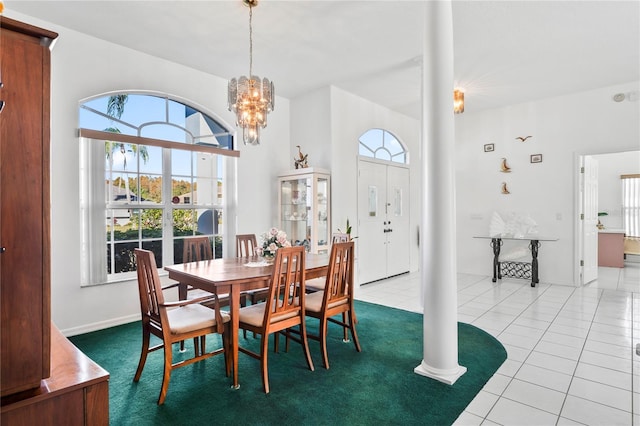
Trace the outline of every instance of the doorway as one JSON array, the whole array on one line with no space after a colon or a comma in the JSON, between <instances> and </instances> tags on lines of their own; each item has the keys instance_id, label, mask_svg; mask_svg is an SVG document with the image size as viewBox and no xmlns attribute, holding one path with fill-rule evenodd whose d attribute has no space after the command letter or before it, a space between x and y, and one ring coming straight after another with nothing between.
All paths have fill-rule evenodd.
<instances>
[{"instance_id":1,"label":"doorway","mask_svg":"<svg viewBox=\"0 0 640 426\"><path fill-rule=\"evenodd\" d=\"M358 169L358 283L364 284L407 272L410 268L409 213L409 167L393 164L383 161L359 159Z\"/></svg>"}]
</instances>

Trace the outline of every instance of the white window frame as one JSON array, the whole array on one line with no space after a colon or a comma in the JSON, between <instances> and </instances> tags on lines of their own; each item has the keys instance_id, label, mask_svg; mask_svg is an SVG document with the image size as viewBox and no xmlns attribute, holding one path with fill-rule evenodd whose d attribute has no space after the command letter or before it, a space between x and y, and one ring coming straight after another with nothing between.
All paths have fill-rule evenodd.
<instances>
[{"instance_id":1,"label":"white window frame","mask_svg":"<svg viewBox=\"0 0 640 426\"><path fill-rule=\"evenodd\" d=\"M235 199L237 191L235 187L238 151L220 148L210 144L197 143L200 139L192 137L187 138L192 143L183 143L103 131L99 130L81 128L78 133L80 138L80 174L81 232L81 282L83 286L104 284L135 279L136 275L135 271L118 273L107 274L107 244L114 241L108 242L105 228L107 211L114 207L135 209L142 208L162 209L162 266L173 264L173 240L180 238L173 235L173 211L177 209L210 209L224 212L222 228L218 229L218 233L209 237L222 236L223 246L223 253L230 253L235 245L229 242L235 228ZM162 203L136 202L107 204L105 177L105 141L161 147L162 154L162 171L163 187ZM173 205L172 200L172 188L171 151L179 150L212 155L208 161L218 163L217 156L223 156L222 169L214 176L199 178L213 181L217 188L217 178L221 177L223 182L223 198L203 205L193 203ZM215 117L180 100L163 95L168 99L174 100L210 117ZM216 124L230 128L216 117ZM141 246L146 239L138 235L138 241ZM228 131L233 138L232 146L235 141L235 132ZM147 175L143 171L138 175ZM149 123L142 123L141 128ZM138 174L137 169L131 174Z\"/></svg>"}]
</instances>

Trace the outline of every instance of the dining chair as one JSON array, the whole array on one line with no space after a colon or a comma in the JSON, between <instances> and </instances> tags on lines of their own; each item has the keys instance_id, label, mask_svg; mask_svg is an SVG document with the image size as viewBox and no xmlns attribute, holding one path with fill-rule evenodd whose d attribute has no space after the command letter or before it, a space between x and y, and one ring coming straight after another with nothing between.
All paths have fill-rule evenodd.
<instances>
[{"instance_id":1,"label":"dining chair","mask_svg":"<svg viewBox=\"0 0 640 426\"><path fill-rule=\"evenodd\" d=\"M319 291L323 291L325 287L326 279L325 277L316 278L306 281L306 289L307 293ZM345 233L332 233L332 244L338 242L345 242L350 241L349 235Z\"/></svg>"},{"instance_id":2,"label":"dining chair","mask_svg":"<svg viewBox=\"0 0 640 426\"><path fill-rule=\"evenodd\" d=\"M213 252L211 242L208 236L195 236L183 239L183 263L186 263L213 259ZM184 300L188 298L188 292L192 293L190 298L197 298L206 296L210 297L210 293L200 289L195 288L179 283L178 286L179 299ZM219 294L218 299L221 307L228 306L230 301L229 294ZM241 307L246 305L246 296L241 295L240 303ZM207 306L209 302L205 302L204 305Z\"/></svg>"},{"instance_id":3,"label":"dining chair","mask_svg":"<svg viewBox=\"0 0 640 426\"><path fill-rule=\"evenodd\" d=\"M236 237L236 257L250 257L256 255L257 241L255 234L238 234ZM268 295L268 289L266 288L260 289L250 290L243 292L243 296L251 301L251 304L255 304L264 301ZM245 336L246 338L246 331Z\"/></svg>"},{"instance_id":4,"label":"dining chair","mask_svg":"<svg viewBox=\"0 0 640 426\"><path fill-rule=\"evenodd\" d=\"M215 307L214 311L202 305L207 297L171 302L165 302L154 255L150 250L134 249L135 253L142 320L142 348L139 362L133 381L139 382L148 354L163 348L164 356L164 368L162 384L157 404L162 405L166 398L172 370L220 354L224 354L226 376L231 374L231 359L229 355L230 341L229 314L220 310L217 295L210 294ZM192 338L194 342L194 357L173 363L173 344ZM222 347L206 352L206 334L222 334ZM150 338L152 334L163 341L157 345L150 347Z\"/></svg>"},{"instance_id":5,"label":"dining chair","mask_svg":"<svg viewBox=\"0 0 640 426\"><path fill-rule=\"evenodd\" d=\"M257 240L255 234L237 234L236 237L236 257L250 257L255 255L255 251L257 247Z\"/></svg>"},{"instance_id":6,"label":"dining chair","mask_svg":"<svg viewBox=\"0 0 640 426\"><path fill-rule=\"evenodd\" d=\"M337 324L343 328L343 342L349 342L348 330L350 332L357 351L362 352L355 326L357 322L354 307L354 245L353 241L333 243L331 250L329 265L324 291L307 294L304 301L305 312L306 316L317 318L319 323L317 335L307 333L307 337L320 342L324 368L329 369L327 345L328 322ZM303 330L289 329L284 332L287 339L286 349L288 350L289 339L300 342ZM342 313L342 321L333 317Z\"/></svg>"},{"instance_id":7,"label":"dining chair","mask_svg":"<svg viewBox=\"0 0 640 426\"><path fill-rule=\"evenodd\" d=\"M260 353L239 346L240 351L260 361L263 389L265 393L269 393L268 365L268 349L269 335L276 333L291 327L299 326L300 339L296 340L301 343L308 367L312 372L314 368L309 349L306 335L305 312L305 291L304 287L305 277L305 249L301 246L282 248L277 250L270 281L268 297L265 302L241 308L239 312L239 325L240 329L251 331L260 336Z\"/></svg>"}]
</instances>

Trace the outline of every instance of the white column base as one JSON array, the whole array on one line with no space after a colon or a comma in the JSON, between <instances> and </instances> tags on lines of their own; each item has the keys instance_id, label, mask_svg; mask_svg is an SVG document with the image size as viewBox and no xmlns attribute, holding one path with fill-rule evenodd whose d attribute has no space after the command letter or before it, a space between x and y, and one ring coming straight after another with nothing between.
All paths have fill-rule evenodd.
<instances>
[{"instance_id":1,"label":"white column base","mask_svg":"<svg viewBox=\"0 0 640 426\"><path fill-rule=\"evenodd\" d=\"M449 370L443 370L428 366L423 360L420 365L415 368L414 371L417 374L434 379L449 385L453 385L462 375L466 373L467 368L462 366Z\"/></svg>"}]
</instances>

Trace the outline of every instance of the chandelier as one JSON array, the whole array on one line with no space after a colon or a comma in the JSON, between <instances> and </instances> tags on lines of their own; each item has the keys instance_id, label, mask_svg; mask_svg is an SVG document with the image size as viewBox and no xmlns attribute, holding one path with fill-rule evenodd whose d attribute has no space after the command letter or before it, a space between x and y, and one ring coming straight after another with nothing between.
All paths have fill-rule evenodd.
<instances>
[{"instance_id":1,"label":"chandelier","mask_svg":"<svg viewBox=\"0 0 640 426\"><path fill-rule=\"evenodd\" d=\"M236 125L242 127L244 144L259 145L259 130L267 126L267 114L274 109L274 85L265 77L262 81L259 77L252 74L252 48L253 44L252 31L252 9L257 6L259 0L243 0L244 4L249 7L249 77L243 76L231 79L228 84L228 109L236 114Z\"/></svg>"}]
</instances>

